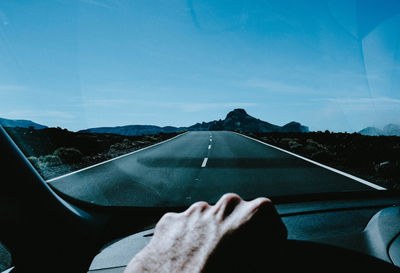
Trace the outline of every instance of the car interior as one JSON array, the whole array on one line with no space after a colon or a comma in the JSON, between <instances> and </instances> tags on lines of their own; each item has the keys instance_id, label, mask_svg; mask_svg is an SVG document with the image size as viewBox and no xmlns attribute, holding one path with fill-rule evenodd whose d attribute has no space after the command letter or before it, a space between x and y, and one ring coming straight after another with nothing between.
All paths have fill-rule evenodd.
<instances>
[{"instance_id":1,"label":"car interior","mask_svg":"<svg viewBox=\"0 0 400 273\"><path fill-rule=\"evenodd\" d=\"M183 211L186 207L167 208L109 207L90 204L77 200L58 192L45 183L4 130L1 129L0 145L4 155L1 166L3 173L13 173L13 180L19 183L2 183L1 198L1 213L2 225L1 240L12 255L12 272L79 272L123 272L130 259L146 245L152 236L154 225L161 216L168 211ZM397 193L382 191L371 192L312 195L272 198L278 212L288 230L288 239L283 248L279 270L284 273L288 270L300 270L306 272L397 272L400 260L400 224L400 198ZM268 257L265 257L265 272L268 272ZM20 191L19 187L27 187L26 191Z\"/></svg>"},{"instance_id":2,"label":"car interior","mask_svg":"<svg viewBox=\"0 0 400 273\"><path fill-rule=\"evenodd\" d=\"M262 267L261 272L314 272L379 273L400 272L400 124L400 62L400 6L398 0L250 1L196 1L59 0L55 1L0 1L0 273L123 273L132 259L152 240L157 222L168 212L184 212L193 202L203 200L213 205L223 193L235 192L248 201L261 195L270 198L287 230L287 238L277 244L264 244L250 262ZM240 262L247 252L242 245L231 245L236 254L230 260ZM262 233L254 233L246 247L252 247ZM270 229L261 232L275 238ZM230 272L245 273L234 267Z\"/></svg>"}]
</instances>

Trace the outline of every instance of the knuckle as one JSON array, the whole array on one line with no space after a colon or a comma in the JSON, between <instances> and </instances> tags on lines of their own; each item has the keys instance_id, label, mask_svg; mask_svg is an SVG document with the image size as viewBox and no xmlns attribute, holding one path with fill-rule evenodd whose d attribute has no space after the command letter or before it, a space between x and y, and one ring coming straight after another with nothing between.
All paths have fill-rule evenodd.
<instances>
[{"instance_id":1,"label":"knuckle","mask_svg":"<svg viewBox=\"0 0 400 273\"><path fill-rule=\"evenodd\" d=\"M229 216L229 215L233 214L236 208L243 200L236 194L227 194L222 197L222 206L221 211L219 214L222 220Z\"/></svg>"},{"instance_id":2,"label":"knuckle","mask_svg":"<svg viewBox=\"0 0 400 273\"><path fill-rule=\"evenodd\" d=\"M256 199L255 198L255 202L260 206L273 204L271 203L273 202L269 199L264 197L260 197Z\"/></svg>"},{"instance_id":3,"label":"knuckle","mask_svg":"<svg viewBox=\"0 0 400 273\"><path fill-rule=\"evenodd\" d=\"M249 207L253 213L254 213L260 210L261 209L265 209L273 205L270 199L262 197L259 198L257 198L252 201L248 202Z\"/></svg>"},{"instance_id":4,"label":"knuckle","mask_svg":"<svg viewBox=\"0 0 400 273\"><path fill-rule=\"evenodd\" d=\"M201 201L197 202L193 205L199 208L207 207L210 205L206 202L204 201Z\"/></svg>"},{"instance_id":5,"label":"knuckle","mask_svg":"<svg viewBox=\"0 0 400 273\"><path fill-rule=\"evenodd\" d=\"M224 203L229 204L237 204L241 202L242 201L243 201L239 195L231 193L224 195Z\"/></svg>"},{"instance_id":6,"label":"knuckle","mask_svg":"<svg viewBox=\"0 0 400 273\"><path fill-rule=\"evenodd\" d=\"M220 199L222 202L222 204L226 204L232 202L238 202L242 201L241 197L238 195L234 193L226 193L228 194L224 194Z\"/></svg>"},{"instance_id":7,"label":"knuckle","mask_svg":"<svg viewBox=\"0 0 400 273\"><path fill-rule=\"evenodd\" d=\"M175 217L176 219L177 213L167 212L169 213L164 214L160 220L161 221L158 221L162 223L168 221L166 222L173 220Z\"/></svg>"},{"instance_id":8,"label":"knuckle","mask_svg":"<svg viewBox=\"0 0 400 273\"><path fill-rule=\"evenodd\" d=\"M196 211L203 211L209 207L209 204L208 203L203 201L198 201L200 202L197 202L191 205L191 206L187 211L187 213L192 213Z\"/></svg>"},{"instance_id":9,"label":"knuckle","mask_svg":"<svg viewBox=\"0 0 400 273\"><path fill-rule=\"evenodd\" d=\"M158 222L155 227L155 233L158 233L166 228L166 227L171 226L171 223L175 221L177 217L178 214L177 213L167 212L169 213L164 214Z\"/></svg>"},{"instance_id":10,"label":"knuckle","mask_svg":"<svg viewBox=\"0 0 400 273\"><path fill-rule=\"evenodd\" d=\"M241 199L239 195L235 193L228 193L224 194L221 198L229 198L227 199L233 198L237 198Z\"/></svg>"}]
</instances>

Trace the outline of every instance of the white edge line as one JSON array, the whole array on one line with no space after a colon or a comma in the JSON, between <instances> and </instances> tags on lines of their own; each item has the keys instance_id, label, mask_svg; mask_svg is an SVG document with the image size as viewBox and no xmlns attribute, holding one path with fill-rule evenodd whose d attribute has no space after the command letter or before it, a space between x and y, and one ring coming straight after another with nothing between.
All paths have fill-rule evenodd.
<instances>
[{"instance_id":1,"label":"white edge line","mask_svg":"<svg viewBox=\"0 0 400 273\"><path fill-rule=\"evenodd\" d=\"M336 169L317 162L302 156L294 153L275 146L261 141L257 139L248 136L235 132L237 134L270 147L274 148L281 151L296 157L311 163L323 168L327 169L331 171L339 174L354 180L360 183L364 184L377 190L387 190L387 189L378 185L355 176Z\"/></svg>"},{"instance_id":2,"label":"white edge line","mask_svg":"<svg viewBox=\"0 0 400 273\"><path fill-rule=\"evenodd\" d=\"M201 167L204 168L206 166L208 159L209 158L205 157L202 163Z\"/></svg>"},{"instance_id":3,"label":"white edge line","mask_svg":"<svg viewBox=\"0 0 400 273\"><path fill-rule=\"evenodd\" d=\"M211 145L209 145L208 147L209 151L211 149Z\"/></svg>"},{"instance_id":4,"label":"white edge line","mask_svg":"<svg viewBox=\"0 0 400 273\"><path fill-rule=\"evenodd\" d=\"M186 133L180 134L178 135L169 139L154 144L135 151L116 157L90 166L72 172L61 176L50 179L45 181L47 183L52 182L59 179L78 173L86 170L92 168L99 166L118 159L137 153L150 148L154 147L172 140L183 135L187 134L189 132L184 132Z\"/></svg>"}]
</instances>

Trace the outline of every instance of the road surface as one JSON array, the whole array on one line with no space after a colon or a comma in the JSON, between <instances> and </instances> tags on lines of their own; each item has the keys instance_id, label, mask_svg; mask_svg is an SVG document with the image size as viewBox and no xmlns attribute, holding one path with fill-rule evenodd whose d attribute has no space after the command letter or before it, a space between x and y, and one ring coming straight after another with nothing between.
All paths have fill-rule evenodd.
<instances>
[{"instance_id":1,"label":"road surface","mask_svg":"<svg viewBox=\"0 0 400 273\"><path fill-rule=\"evenodd\" d=\"M273 196L327 192L372 190L372 188L347 177L241 135L232 132L222 131L188 132L164 143L149 148L51 181L51 185L64 192L79 199L103 205L142 206L169 206L190 204L199 200L204 200L213 203L225 192L235 192L247 199L262 196Z\"/></svg>"}]
</instances>

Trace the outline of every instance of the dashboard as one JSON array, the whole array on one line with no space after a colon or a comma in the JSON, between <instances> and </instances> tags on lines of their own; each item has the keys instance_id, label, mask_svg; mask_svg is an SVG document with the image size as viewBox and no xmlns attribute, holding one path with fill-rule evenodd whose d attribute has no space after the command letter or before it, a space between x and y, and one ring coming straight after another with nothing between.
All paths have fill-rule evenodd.
<instances>
[{"instance_id":1,"label":"dashboard","mask_svg":"<svg viewBox=\"0 0 400 273\"><path fill-rule=\"evenodd\" d=\"M395 265L400 267L400 198L375 198L347 200L312 201L275 205L288 230L288 239L292 242L311 242L327 246L331 246L346 250L352 255L356 253L363 254ZM126 266L135 254L139 252L150 240L153 234L153 229L149 229L112 242L104 247L91 263L89 272L101 272L114 273L123 272Z\"/></svg>"}]
</instances>

